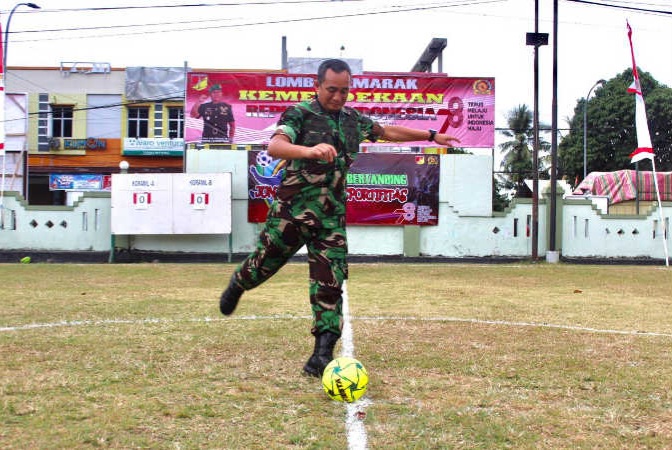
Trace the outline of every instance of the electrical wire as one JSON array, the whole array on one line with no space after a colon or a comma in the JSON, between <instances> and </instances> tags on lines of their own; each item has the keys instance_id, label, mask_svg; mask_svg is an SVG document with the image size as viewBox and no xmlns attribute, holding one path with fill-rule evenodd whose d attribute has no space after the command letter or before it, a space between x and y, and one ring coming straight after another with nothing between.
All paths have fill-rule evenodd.
<instances>
[{"instance_id":1,"label":"electrical wire","mask_svg":"<svg viewBox=\"0 0 672 450\"><path fill-rule=\"evenodd\" d=\"M111 7L97 7L73 8L40 9L40 13L65 13L95 11L121 11L139 9L155 9L207 7L236 6L243 6L266 5L275 6L285 4L299 4L322 3L330 3L334 0L288 0L290 1L250 2L203 3L189 4L165 5L142 5ZM361 2L366 0L338 0L342 2ZM0 11L3 14L9 10L5 11Z\"/></svg>"},{"instance_id":2,"label":"electrical wire","mask_svg":"<svg viewBox=\"0 0 672 450\"><path fill-rule=\"evenodd\" d=\"M199 25L210 22L230 21L232 18L220 19L211 19L170 22L163 22L122 25L113 25L94 27L85 27L50 29L29 30L10 32L9 35L20 34L54 32L69 32L102 30L126 28L170 25L164 30L145 30L134 32L88 35L69 36L53 38L21 39L17 42L39 42L49 40L57 40L91 38L105 38L119 36L144 35L162 33L170 33L190 31L200 31L214 29L236 28L254 26L260 26L287 23L294 23L319 20L339 19L366 16L405 13L459 7L498 3L502 3L509 0L453 0L446 2L431 3L424 5L415 3L409 6L392 6L387 9L375 9L331 15L325 15L305 17L297 17L284 19L252 20L241 23L206 26L175 28L171 25L188 24L194 24ZM249 3L259 5L277 5L291 2L274 2L272 3ZM148 8L151 6L116 7L115 9L120 10L134 8ZM96 8L84 8L76 11L96 10ZM210 4L206 6L219 6L223 4ZM173 5L185 7L197 5ZM349 1L361 2L364 0L344 0ZM42 13L39 11L30 13L37 14ZM56 10L60 11L74 11L72 10ZM52 12L48 9L45 13ZM242 4L232 4L238 6Z\"/></svg>"},{"instance_id":3,"label":"electrical wire","mask_svg":"<svg viewBox=\"0 0 672 450\"><path fill-rule=\"evenodd\" d=\"M620 2L625 4L616 4L602 3L602 2L587 0L565 0L568 2L584 4L619 9L635 11L639 12L660 14L667 15L672 15L672 10L653 9L641 7L632 6L628 6L631 2Z\"/></svg>"},{"instance_id":4,"label":"electrical wire","mask_svg":"<svg viewBox=\"0 0 672 450\"><path fill-rule=\"evenodd\" d=\"M447 2L440 2L424 4L415 4L410 7L401 8L393 5L392 9L379 11L370 11L332 16L326 16L279 20L244 24L224 25L209 27L201 27L194 30L201 30L211 28L223 28L305 21L336 18L363 16L374 14L389 14L402 12L421 11L450 7L503 2L507 0L455 0ZM158 8L181 8L211 6L234 6L296 4L333 2L333 0L302 0L298 1L278 2L215 3L209 4L153 5L149 5L122 7L100 7L69 9L44 10L45 13L53 12L57 13L79 11L101 11ZM153 25L173 25L177 23L195 23L217 21L222 19L208 19L203 21L169 22L161 22L153 24L131 25L96 27L82 27L45 30L46 29L15 32L20 34L28 33L112 29ZM138 101L130 101L92 107L83 107L74 109L74 111L82 111L94 109L114 108L165 100L184 96L184 90L172 96L159 98L149 98ZM187 31L192 29L177 30L173 28L167 30L145 31L134 33L125 33L116 35L147 34L165 32ZM363 3L365 0L343 0L349 2ZM104 36L96 35L90 37L106 37L115 36L115 34L109 34ZM36 115L40 112L29 112L28 115ZM18 42L31 42L31 40L23 39ZM81 35L71 39L82 39ZM42 86L45 91L50 90ZM42 38L36 41L46 40Z\"/></svg>"}]
</instances>

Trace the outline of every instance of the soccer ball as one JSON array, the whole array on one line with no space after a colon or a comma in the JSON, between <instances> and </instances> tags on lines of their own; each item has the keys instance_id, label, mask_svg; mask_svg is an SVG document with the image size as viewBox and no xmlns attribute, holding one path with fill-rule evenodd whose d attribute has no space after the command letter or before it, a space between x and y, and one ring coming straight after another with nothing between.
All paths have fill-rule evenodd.
<instances>
[{"instance_id":1,"label":"soccer ball","mask_svg":"<svg viewBox=\"0 0 672 450\"><path fill-rule=\"evenodd\" d=\"M259 152L256 156L256 162L259 166L263 168L271 165L273 161L273 157L270 156L267 151L264 150Z\"/></svg>"},{"instance_id":2,"label":"soccer ball","mask_svg":"<svg viewBox=\"0 0 672 450\"><path fill-rule=\"evenodd\" d=\"M325 368L322 377L322 384L324 389L328 396L334 400L345 402L354 402L364 395L366 392L369 379L367 371L359 360L349 357L338 357L330 362Z\"/></svg>"}]
</instances>

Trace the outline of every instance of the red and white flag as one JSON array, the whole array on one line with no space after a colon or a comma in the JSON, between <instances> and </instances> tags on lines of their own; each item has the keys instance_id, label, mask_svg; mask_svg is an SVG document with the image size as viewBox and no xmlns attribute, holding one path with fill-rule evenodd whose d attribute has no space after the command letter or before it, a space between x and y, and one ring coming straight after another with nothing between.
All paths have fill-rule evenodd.
<instances>
[{"instance_id":1,"label":"red and white flag","mask_svg":"<svg viewBox=\"0 0 672 450\"><path fill-rule=\"evenodd\" d=\"M660 224L664 224L663 211L656 172L654 154L647 122L644 101L640 81L637 70L632 41L632 30L628 22L626 21L631 52L633 71L633 84L628 88L628 92L635 94L636 104L636 121L637 149L630 154L632 164L645 159L651 160L654 184L657 196L659 218ZM663 244L666 266L669 266L669 256L667 246L667 233L663 230Z\"/></svg>"},{"instance_id":2,"label":"red and white flag","mask_svg":"<svg viewBox=\"0 0 672 450\"><path fill-rule=\"evenodd\" d=\"M644 101L639 77L637 69L632 41L632 30L628 22L626 21L631 52L633 72L633 82L627 90L631 93L634 93L636 102L635 120L637 139L637 149L630 154L631 159L631 163L635 163L641 160L646 159L653 160L654 156L647 120Z\"/></svg>"}]
</instances>

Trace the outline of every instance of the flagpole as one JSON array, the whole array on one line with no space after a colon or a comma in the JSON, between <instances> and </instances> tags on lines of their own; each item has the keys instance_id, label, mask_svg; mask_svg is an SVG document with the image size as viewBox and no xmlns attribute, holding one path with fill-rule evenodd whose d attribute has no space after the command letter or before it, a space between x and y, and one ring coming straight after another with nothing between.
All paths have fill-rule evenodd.
<instances>
[{"instance_id":1,"label":"flagpole","mask_svg":"<svg viewBox=\"0 0 672 450\"><path fill-rule=\"evenodd\" d=\"M665 256L665 262L667 267L669 267L669 261L667 239L666 225L664 220L662 204L659 189L655 165L655 158L651 159L653 171L654 184L656 192L658 205L659 218L662 230L664 252Z\"/></svg>"},{"instance_id":2,"label":"flagpole","mask_svg":"<svg viewBox=\"0 0 672 450\"><path fill-rule=\"evenodd\" d=\"M0 185L0 230L4 230L5 226L4 215L5 217L4 204L5 178L6 168L5 129L5 99L4 76L5 64L2 38L0 41L0 52L3 56L0 60L0 153L2 156L2 171ZM2 35L2 28L0 24L0 38Z\"/></svg>"},{"instance_id":3,"label":"flagpole","mask_svg":"<svg viewBox=\"0 0 672 450\"><path fill-rule=\"evenodd\" d=\"M655 166L655 157L647 122L644 99L635 59L634 48L632 40L632 28L626 19L626 25L628 32L628 37L631 53L633 77L633 83L626 91L635 94L635 123L637 143L637 148L630 155L631 163L636 163L643 159L650 159L652 164L654 183L657 198L659 218L662 230L665 259L666 266L669 266L669 259L667 245L666 229Z\"/></svg>"}]
</instances>

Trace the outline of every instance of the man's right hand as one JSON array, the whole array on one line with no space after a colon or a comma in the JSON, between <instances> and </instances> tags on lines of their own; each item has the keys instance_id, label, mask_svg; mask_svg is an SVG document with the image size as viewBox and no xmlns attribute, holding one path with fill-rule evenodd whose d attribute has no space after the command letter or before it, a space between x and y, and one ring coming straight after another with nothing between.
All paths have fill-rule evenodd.
<instances>
[{"instance_id":1,"label":"man's right hand","mask_svg":"<svg viewBox=\"0 0 672 450\"><path fill-rule=\"evenodd\" d=\"M272 136L268 146L268 154L274 158L287 160L302 159L308 159L321 160L329 163L333 162L337 155L337 151L332 145L325 143L321 143L311 147L294 144L290 142L290 138L285 134L277 133Z\"/></svg>"},{"instance_id":2,"label":"man's right hand","mask_svg":"<svg viewBox=\"0 0 672 450\"><path fill-rule=\"evenodd\" d=\"M333 162L337 155L337 151L331 144L321 143L309 148L308 147L309 151L307 157L311 159L317 159L325 161L329 163Z\"/></svg>"}]
</instances>

